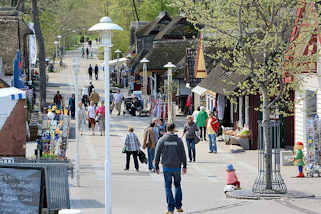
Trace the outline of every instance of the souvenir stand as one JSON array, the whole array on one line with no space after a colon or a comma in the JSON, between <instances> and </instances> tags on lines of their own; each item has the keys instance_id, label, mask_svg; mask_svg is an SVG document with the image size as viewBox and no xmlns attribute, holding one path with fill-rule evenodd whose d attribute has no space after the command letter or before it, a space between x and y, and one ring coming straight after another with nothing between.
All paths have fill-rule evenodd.
<instances>
[{"instance_id":1,"label":"souvenir stand","mask_svg":"<svg viewBox=\"0 0 321 214\"><path fill-rule=\"evenodd\" d=\"M321 142L321 121L316 117L312 120L308 121L307 130L307 141L305 145L305 155L306 163L305 168L307 176L309 176L313 177L314 175L321 176L321 162L320 158Z\"/></svg>"},{"instance_id":2,"label":"souvenir stand","mask_svg":"<svg viewBox=\"0 0 321 214\"><path fill-rule=\"evenodd\" d=\"M46 129L43 129L42 137L38 142L38 149L40 157L44 159L65 160L66 158L66 153L68 145L69 128L70 120L67 109L59 110L54 106L48 110L47 119L47 125Z\"/></svg>"}]
</instances>

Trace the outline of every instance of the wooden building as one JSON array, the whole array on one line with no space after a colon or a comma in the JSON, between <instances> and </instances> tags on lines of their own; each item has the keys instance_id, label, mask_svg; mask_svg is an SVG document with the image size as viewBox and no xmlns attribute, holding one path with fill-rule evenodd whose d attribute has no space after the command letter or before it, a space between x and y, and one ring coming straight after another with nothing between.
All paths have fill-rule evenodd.
<instances>
[{"instance_id":1,"label":"wooden building","mask_svg":"<svg viewBox=\"0 0 321 214\"><path fill-rule=\"evenodd\" d=\"M22 65L24 69L29 69L28 39L28 35L32 34L32 32L22 19L22 13L14 8L8 8L0 7L0 57L2 68L0 68L0 71L2 71L3 75L13 75L13 62L16 56L16 52L18 49L21 51L22 59Z\"/></svg>"}]
</instances>

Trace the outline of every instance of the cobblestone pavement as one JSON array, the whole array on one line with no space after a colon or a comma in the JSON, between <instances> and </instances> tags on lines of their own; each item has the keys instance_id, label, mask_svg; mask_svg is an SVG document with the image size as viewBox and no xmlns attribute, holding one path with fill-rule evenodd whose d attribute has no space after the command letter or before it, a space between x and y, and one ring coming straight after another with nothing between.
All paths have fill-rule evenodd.
<instances>
[{"instance_id":1,"label":"cobblestone pavement","mask_svg":"<svg viewBox=\"0 0 321 214\"><path fill-rule=\"evenodd\" d=\"M316 199L276 200L242 200L226 199L223 190L225 179L225 166L229 163L233 163L236 169L243 188L250 189L257 175L257 151L248 151L241 153L230 153L231 147L218 142L218 154L209 154L207 142L200 142L197 146L197 163L188 164L188 173L182 177L183 195L183 207L186 214L225 213L287 213L296 214L303 213L310 214L321 213L321 178L308 178L300 179L294 178L296 171L296 167L282 167L282 173L289 189L311 193L316 195ZM129 125L135 128L137 134L142 140L142 134L150 119L137 117L112 115L110 119L111 125L111 137L112 183L112 205L114 214L153 214L166 213L166 204L163 177L148 172L146 165L140 165L140 173L133 171L133 162L131 162L131 170L127 172L123 171L125 163L125 157L121 152L123 145L123 137L126 133ZM104 154L105 148L103 136L91 136L84 134L80 140L80 157L81 187L73 187L74 181L71 181L71 200L72 208L82 209L87 214L104 214ZM71 57L65 57L67 66L61 73L50 73L50 83L60 87L49 87L49 93L53 94L58 88L64 95L66 101L73 90L73 77L71 69ZM103 63L96 59L80 59L79 89L88 85L87 67L90 64ZM102 96L104 83L102 73L100 79L92 82ZM69 158L74 159L75 143L71 140L68 154ZM181 130L184 118L177 118L179 125L178 129Z\"/></svg>"}]
</instances>

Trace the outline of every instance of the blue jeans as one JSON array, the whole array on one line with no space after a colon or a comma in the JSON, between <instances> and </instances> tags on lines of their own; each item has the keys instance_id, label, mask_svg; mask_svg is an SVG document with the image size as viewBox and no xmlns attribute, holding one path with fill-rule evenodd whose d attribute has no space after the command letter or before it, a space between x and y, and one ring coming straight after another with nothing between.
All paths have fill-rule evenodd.
<instances>
[{"instance_id":1,"label":"blue jeans","mask_svg":"<svg viewBox=\"0 0 321 214\"><path fill-rule=\"evenodd\" d=\"M176 207L178 209L182 207L182 198L181 179L181 172L179 171L177 172L164 172L165 187L167 204L168 204L168 210L169 212L173 212ZM174 178L175 194L175 198L174 198L172 190L172 182Z\"/></svg>"},{"instance_id":2,"label":"blue jeans","mask_svg":"<svg viewBox=\"0 0 321 214\"><path fill-rule=\"evenodd\" d=\"M216 139L216 134L210 134L208 135L209 139L209 148L210 152L215 152L216 154L217 150Z\"/></svg>"},{"instance_id":3,"label":"blue jeans","mask_svg":"<svg viewBox=\"0 0 321 214\"><path fill-rule=\"evenodd\" d=\"M147 149L148 155L148 166L149 170L153 170L154 168L154 162L153 164L155 153L155 148L149 148Z\"/></svg>"},{"instance_id":4,"label":"blue jeans","mask_svg":"<svg viewBox=\"0 0 321 214\"><path fill-rule=\"evenodd\" d=\"M195 149L195 139L193 138L190 139L186 138L186 140L188 151L189 159L190 161L194 160L195 161L196 152Z\"/></svg>"}]
</instances>

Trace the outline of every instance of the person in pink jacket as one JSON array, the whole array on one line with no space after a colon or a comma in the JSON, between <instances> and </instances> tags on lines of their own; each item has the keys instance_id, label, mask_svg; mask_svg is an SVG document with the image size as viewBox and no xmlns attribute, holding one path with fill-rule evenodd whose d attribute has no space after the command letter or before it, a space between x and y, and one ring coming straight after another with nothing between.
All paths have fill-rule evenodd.
<instances>
[{"instance_id":1,"label":"person in pink jacket","mask_svg":"<svg viewBox=\"0 0 321 214\"><path fill-rule=\"evenodd\" d=\"M227 185L231 185L236 186L239 190L240 186L240 182L238 180L237 176L235 172L235 170L232 164L228 164L227 166L226 173L227 171L226 178L226 183Z\"/></svg>"}]
</instances>

